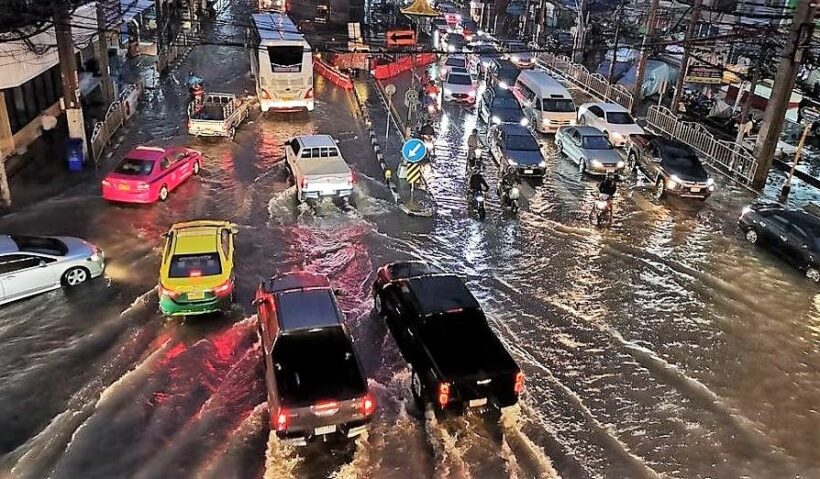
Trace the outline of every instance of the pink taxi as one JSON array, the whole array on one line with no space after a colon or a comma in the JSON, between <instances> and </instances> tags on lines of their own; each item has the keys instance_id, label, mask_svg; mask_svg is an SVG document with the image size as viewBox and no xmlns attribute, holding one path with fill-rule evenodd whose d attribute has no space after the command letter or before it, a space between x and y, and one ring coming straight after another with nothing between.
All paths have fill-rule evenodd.
<instances>
[{"instance_id":1,"label":"pink taxi","mask_svg":"<svg viewBox=\"0 0 820 479\"><path fill-rule=\"evenodd\" d=\"M102 180L102 195L105 200L118 202L139 203L151 203L158 200L165 201L168 197L169 193L191 176L199 173L202 156L198 151L183 147L173 147L167 148L139 146L129 152L119 165Z\"/></svg>"}]
</instances>

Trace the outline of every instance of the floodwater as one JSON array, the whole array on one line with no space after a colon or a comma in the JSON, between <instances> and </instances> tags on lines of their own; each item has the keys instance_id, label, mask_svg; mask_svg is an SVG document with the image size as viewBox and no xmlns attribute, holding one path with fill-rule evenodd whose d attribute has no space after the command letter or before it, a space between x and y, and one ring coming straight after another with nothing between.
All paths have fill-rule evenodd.
<instances>
[{"instance_id":1,"label":"floodwater","mask_svg":"<svg viewBox=\"0 0 820 479\"><path fill-rule=\"evenodd\" d=\"M589 227L586 218L594 197L596 180L583 179L570 161L556 157L546 138L549 170L543 183L524 186L524 206L517 218L504 213L491 192L484 222L467 213L463 187L466 136L476 123L474 114L452 106L442 122L430 187L438 205L434 219L406 217L392 202L348 94L317 79L317 110L311 114L262 115L239 128L236 140L188 138L183 129L186 71L201 72L209 88L240 93L247 84L248 59L241 47L198 46L158 89L147 92L139 115L115 157L137 144L185 144L204 151L202 176L190 180L162 204L127 208L102 202L96 184L82 184L53 199L0 218L3 232L78 235L104 248L109 261L105 277L71 291L56 291L0 308L0 475L17 478L194 477L198 478L367 477L563 477L568 478L681 477L820 477L820 298L815 287L777 259L745 244L735 225L740 210L752 197L725 181L707 203L658 202L639 180L630 180L617 196L614 225L605 231ZM379 407L367 436L353 442L318 443L295 449L270 438L260 349L251 297L257 282L276 273L300 269L321 273L347 294L339 298ZM528 376L520 406L499 416L425 417L409 400L409 372L384 324L373 315L369 292L374 270L386 262L420 257L463 276L487 312L492 325ZM238 302L228 315L167 321L159 314L155 289L162 233L175 222L203 218L228 219L239 225L237 241ZM351 208L297 206L282 165L282 142L292 134L332 133L358 176ZM224 30L248 12L238 4L220 13ZM488 163L488 182L494 183L494 167Z\"/></svg>"}]
</instances>

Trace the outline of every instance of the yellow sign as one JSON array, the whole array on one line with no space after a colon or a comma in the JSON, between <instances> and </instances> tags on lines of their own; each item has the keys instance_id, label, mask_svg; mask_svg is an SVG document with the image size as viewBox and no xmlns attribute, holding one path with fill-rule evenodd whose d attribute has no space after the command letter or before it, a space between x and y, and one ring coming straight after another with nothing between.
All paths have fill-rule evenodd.
<instances>
[{"instance_id":1,"label":"yellow sign","mask_svg":"<svg viewBox=\"0 0 820 479\"><path fill-rule=\"evenodd\" d=\"M414 163L416 164L408 164L406 167L406 176L405 178L407 182L413 184L417 184L421 182L422 170L422 164Z\"/></svg>"}]
</instances>

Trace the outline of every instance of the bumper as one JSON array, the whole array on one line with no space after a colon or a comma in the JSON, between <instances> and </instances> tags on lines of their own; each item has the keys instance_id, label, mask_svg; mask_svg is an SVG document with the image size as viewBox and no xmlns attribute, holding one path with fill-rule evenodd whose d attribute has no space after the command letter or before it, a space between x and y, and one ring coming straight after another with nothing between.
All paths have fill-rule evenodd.
<instances>
[{"instance_id":1,"label":"bumper","mask_svg":"<svg viewBox=\"0 0 820 479\"><path fill-rule=\"evenodd\" d=\"M311 99L293 100L289 101L281 100L272 100L260 99L260 106L262 111L266 112L271 109L285 112L290 111L300 111L304 110L309 111L313 111L315 107L315 102Z\"/></svg>"},{"instance_id":2,"label":"bumper","mask_svg":"<svg viewBox=\"0 0 820 479\"><path fill-rule=\"evenodd\" d=\"M102 188L102 196L105 200L114 202L143 204L156 202L158 198L158 194L150 190L119 190L112 188Z\"/></svg>"},{"instance_id":3,"label":"bumper","mask_svg":"<svg viewBox=\"0 0 820 479\"><path fill-rule=\"evenodd\" d=\"M444 94L444 101L451 101L457 103L473 105L476 103L476 96L470 96L468 95L464 97L457 97L454 95L450 95ZM460 93L456 95L461 95Z\"/></svg>"},{"instance_id":4,"label":"bumper","mask_svg":"<svg viewBox=\"0 0 820 479\"><path fill-rule=\"evenodd\" d=\"M712 195L712 191L707 190L699 192L692 192L686 189L680 190L666 189L666 194L670 196L674 196L682 198L687 198L704 200L708 199Z\"/></svg>"},{"instance_id":5,"label":"bumper","mask_svg":"<svg viewBox=\"0 0 820 479\"><path fill-rule=\"evenodd\" d=\"M609 173L619 173L624 170L625 166L618 167L615 165L594 166L588 162L586 172L591 175L605 175Z\"/></svg>"},{"instance_id":6,"label":"bumper","mask_svg":"<svg viewBox=\"0 0 820 479\"><path fill-rule=\"evenodd\" d=\"M229 310L231 305L230 295L222 297L216 297L205 301L187 302L177 302L164 295L160 295L159 302L159 306L162 313L167 316L178 316L197 315Z\"/></svg>"},{"instance_id":7,"label":"bumper","mask_svg":"<svg viewBox=\"0 0 820 479\"><path fill-rule=\"evenodd\" d=\"M537 131L544 133L555 134L561 127L570 126L575 126L577 122L573 121L563 124L556 124L554 123L546 124L542 121L539 121L536 127Z\"/></svg>"},{"instance_id":8,"label":"bumper","mask_svg":"<svg viewBox=\"0 0 820 479\"><path fill-rule=\"evenodd\" d=\"M308 428L295 426L291 426L288 431L284 432L277 431L277 437L284 442L292 445L303 446L318 439L330 437L335 438L353 438L359 436L367 430L370 418L355 420L343 423L336 424L336 431L325 434L315 434L315 428Z\"/></svg>"},{"instance_id":9,"label":"bumper","mask_svg":"<svg viewBox=\"0 0 820 479\"><path fill-rule=\"evenodd\" d=\"M303 199L310 199L333 198L341 198L351 196L353 191L352 189L344 189L340 190L333 190L307 191L303 190L300 192Z\"/></svg>"},{"instance_id":10,"label":"bumper","mask_svg":"<svg viewBox=\"0 0 820 479\"><path fill-rule=\"evenodd\" d=\"M517 165L515 167L517 171L520 176L533 177L540 177L544 176L545 172L545 167L538 167Z\"/></svg>"},{"instance_id":11,"label":"bumper","mask_svg":"<svg viewBox=\"0 0 820 479\"><path fill-rule=\"evenodd\" d=\"M95 278L100 276L104 273L105 267L105 260L103 255L101 254L100 260L96 261L88 261L88 269L90 273L91 278Z\"/></svg>"},{"instance_id":12,"label":"bumper","mask_svg":"<svg viewBox=\"0 0 820 479\"><path fill-rule=\"evenodd\" d=\"M224 129L209 129L189 128L188 133L193 136L202 137L225 137L229 136L228 130L223 128Z\"/></svg>"}]
</instances>

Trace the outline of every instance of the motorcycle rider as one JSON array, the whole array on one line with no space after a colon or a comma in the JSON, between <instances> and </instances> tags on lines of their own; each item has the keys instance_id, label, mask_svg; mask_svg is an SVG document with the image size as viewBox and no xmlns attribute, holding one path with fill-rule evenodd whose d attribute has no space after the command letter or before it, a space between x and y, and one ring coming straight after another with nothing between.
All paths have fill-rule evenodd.
<instances>
[{"instance_id":1,"label":"motorcycle rider","mask_svg":"<svg viewBox=\"0 0 820 479\"><path fill-rule=\"evenodd\" d=\"M476 150L480 147L479 134L478 129L474 129L467 141L468 148L467 163L468 169L473 170L480 170L482 165L480 155L476 155Z\"/></svg>"},{"instance_id":2,"label":"motorcycle rider","mask_svg":"<svg viewBox=\"0 0 820 479\"><path fill-rule=\"evenodd\" d=\"M520 178L516 168L508 167L503 170L498 187L498 194L504 204L511 205L511 201L515 198L511 198L511 193L514 187L516 187L520 182Z\"/></svg>"},{"instance_id":3,"label":"motorcycle rider","mask_svg":"<svg viewBox=\"0 0 820 479\"><path fill-rule=\"evenodd\" d=\"M598 186L599 194L608 196L610 201L615 194L617 190L617 184L618 180L613 173L608 173Z\"/></svg>"},{"instance_id":4,"label":"motorcycle rider","mask_svg":"<svg viewBox=\"0 0 820 479\"><path fill-rule=\"evenodd\" d=\"M439 91L438 87L436 86L434 81L431 78L425 87L424 91L426 95L438 95Z\"/></svg>"},{"instance_id":5,"label":"motorcycle rider","mask_svg":"<svg viewBox=\"0 0 820 479\"><path fill-rule=\"evenodd\" d=\"M472 197L477 194L485 192L489 190L489 186L486 181L483 177L478 169L474 169L471 174L469 180L469 191Z\"/></svg>"}]
</instances>

